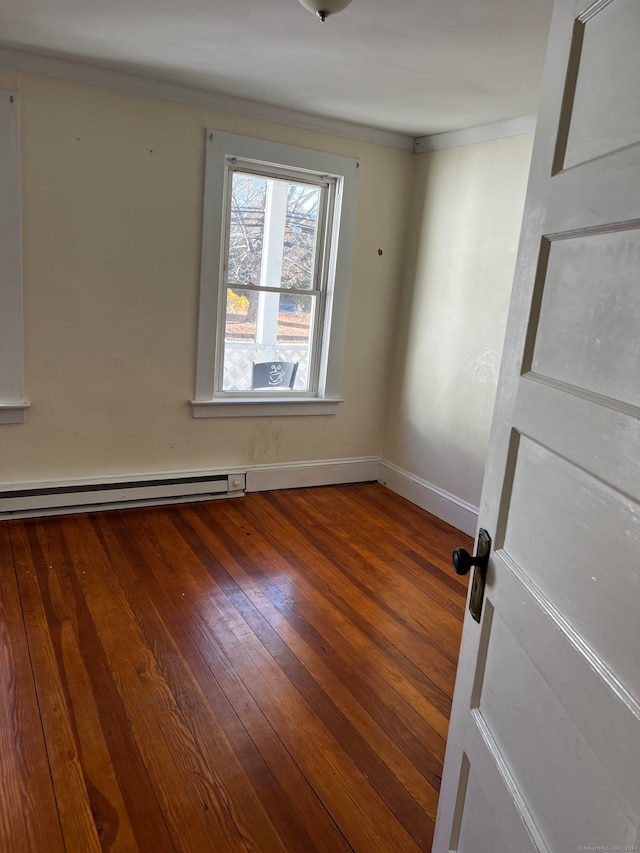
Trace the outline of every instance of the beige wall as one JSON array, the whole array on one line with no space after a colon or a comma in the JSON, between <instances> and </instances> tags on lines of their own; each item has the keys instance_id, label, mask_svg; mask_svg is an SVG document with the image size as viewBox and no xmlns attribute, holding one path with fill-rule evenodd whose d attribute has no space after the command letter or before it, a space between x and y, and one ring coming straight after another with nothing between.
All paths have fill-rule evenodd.
<instances>
[{"instance_id":1,"label":"beige wall","mask_svg":"<svg viewBox=\"0 0 640 853\"><path fill-rule=\"evenodd\" d=\"M0 482L162 472L378 455L472 504L478 503L526 183L532 138L522 136L420 155L154 99L22 73L0 71L0 88L18 89L21 97L21 129L26 393L32 404L26 424L0 426ZM338 415L289 418L193 419L189 403L194 387L205 126L359 158L361 163L360 194L343 378L344 403Z\"/></svg>"},{"instance_id":2,"label":"beige wall","mask_svg":"<svg viewBox=\"0 0 640 853\"><path fill-rule=\"evenodd\" d=\"M0 72L0 87L18 89L21 100L21 154L26 392L32 404L25 425L0 426L0 482L202 469L261 463L380 455L405 240L414 156L410 153L139 96L15 72ZM338 415L290 418L193 419L188 401L194 393L197 310L201 233L204 133L207 126L358 158L361 162L358 219L343 378L344 403Z\"/></svg>"},{"instance_id":3,"label":"beige wall","mask_svg":"<svg viewBox=\"0 0 640 853\"><path fill-rule=\"evenodd\" d=\"M477 507L479 500L526 187L533 136L527 135L442 150L417 157L407 253L406 281L400 321L392 391L383 450L385 460Z\"/></svg>"}]
</instances>

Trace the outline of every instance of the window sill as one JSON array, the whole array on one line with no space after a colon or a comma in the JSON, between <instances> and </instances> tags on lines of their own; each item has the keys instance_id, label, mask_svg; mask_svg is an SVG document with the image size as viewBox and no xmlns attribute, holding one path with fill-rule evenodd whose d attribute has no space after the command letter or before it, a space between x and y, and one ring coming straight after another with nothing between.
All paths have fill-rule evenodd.
<instances>
[{"instance_id":1,"label":"window sill","mask_svg":"<svg viewBox=\"0 0 640 853\"><path fill-rule=\"evenodd\" d=\"M339 405L344 401L340 398L280 398L273 399L240 398L230 399L219 399L206 401L196 400L191 401L193 418L260 416L264 417L314 415L333 415L337 413Z\"/></svg>"},{"instance_id":2,"label":"window sill","mask_svg":"<svg viewBox=\"0 0 640 853\"><path fill-rule=\"evenodd\" d=\"M30 403L14 404L10 404L0 403L0 424L23 424L25 421L25 411L30 407Z\"/></svg>"}]
</instances>

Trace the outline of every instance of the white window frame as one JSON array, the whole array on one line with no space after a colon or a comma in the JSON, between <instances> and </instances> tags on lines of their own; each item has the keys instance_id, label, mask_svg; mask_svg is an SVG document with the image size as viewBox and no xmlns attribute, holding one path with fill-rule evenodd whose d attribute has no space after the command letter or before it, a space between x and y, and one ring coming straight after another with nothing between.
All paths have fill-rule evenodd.
<instances>
[{"instance_id":1,"label":"white window frame","mask_svg":"<svg viewBox=\"0 0 640 853\"><path fill-rule=\"evenodd\" d=\"M191 401L194 417L216 417L335 414L341 401L340 386L347 316L348 296L355 232L359 163L354 159L238 135L207 129L202 251L195 398ZM221 338L224 324L219 321L226 313L226 289L224 275L227 169L233 158L255 164L257 168L301 172L301 181L306 173L335 179L335 203L329 240L332 250L325 293L323 338L320 348L320 366L317 389L314 394L290 392L240 396L236 393L216 390L216 357L219 371L224 342Z\"/></svg>"},{"instance_id":2,"label":"white window frame","mask_svg":"<svg viewBox=\"0 0 640 853\"><path fill-rule=\"evenodd\" d=\"M24 372L22 299L20 200L19 151L19 103L17 92L0 90L0 424L24 424L25 410L30 406L24 397Z\"/></svg>"}]
</instances>

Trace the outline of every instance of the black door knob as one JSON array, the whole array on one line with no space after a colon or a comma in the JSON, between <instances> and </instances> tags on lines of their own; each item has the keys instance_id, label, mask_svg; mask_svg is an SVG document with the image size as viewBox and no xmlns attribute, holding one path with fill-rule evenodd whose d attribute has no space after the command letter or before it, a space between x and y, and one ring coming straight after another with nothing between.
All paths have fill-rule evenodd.
<instances>
[{"instance_id":1,"label":"black door knob","mask_svg":"<svg viewBox=\"0 0 640 853\"><path fill-rule=\"evenodd\" d=\"M472 557L465 548L457 548L453 553L452 558L454 571L459 575L467 575L472 566L477 566L471 585L471 591L469 599L469 610L474 620L479 623L481 619L486 577L492 543L490 535L484 528L479 528L476 555Z\"/></svg>"},{"instance_id":2,"label":"black door knob","mask_svg":"<svg viewBox=\"0 0 640 853\"><path fill-rule=\"evenodd\" d=\"M454 550L452 557L454 571L459 575L466 575L470 570L472 566L486 567L487 561L487 557L483 556L478 556L472 557L465 548L458 548Z\"/></svg>"}]
</instances>

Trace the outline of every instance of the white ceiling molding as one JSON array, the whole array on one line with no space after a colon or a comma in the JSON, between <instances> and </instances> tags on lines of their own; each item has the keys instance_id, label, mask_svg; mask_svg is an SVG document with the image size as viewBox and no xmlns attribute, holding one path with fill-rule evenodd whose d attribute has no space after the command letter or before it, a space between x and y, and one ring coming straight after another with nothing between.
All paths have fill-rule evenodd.
<instances>
[{"instance_id":1,"label":"white ceiling molding","mask_svg":"<svg viewBox=\"0 0 640 853\"><path fill-rule=\"evenodd\" d=\"M535 132L536 115L529 115L455 131L440 133L421 137L416 139L414 149L416 153L422 153L431 152L442 149L487 141Z\"/></svg>"},{"instance_id":2,"label":"white ceiling molding","mask_svg":"<svg viewBox=\"0 0 640 853\"><path fill-rule=\"evenodd\" d=\"M414 151L415 140L409 135L335 119L325 118L299 111L272 106L252 101L118 71L44 55L0 47L0 69L11 69L145 96L154 97L231 114L356 140L401 150Z\"/></svg>"}]
</instances>

